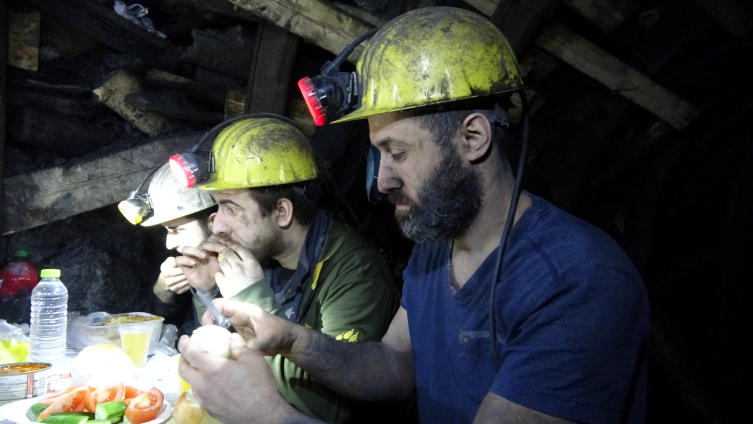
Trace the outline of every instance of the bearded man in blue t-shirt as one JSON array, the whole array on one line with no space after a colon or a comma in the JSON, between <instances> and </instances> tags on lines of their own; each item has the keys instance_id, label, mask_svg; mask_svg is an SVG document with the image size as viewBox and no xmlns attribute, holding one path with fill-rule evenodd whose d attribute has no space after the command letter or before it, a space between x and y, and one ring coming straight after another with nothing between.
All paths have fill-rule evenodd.
<instances>
[{"instance_id":1,"label":"bearded man in blue t-shirt","mask_svg":"<svg viewBox=\"0 0 753 424\"><path fill-rule=\"evenodd\" d=\"M395 216L404 234L417 242L405 273L402 304L382 342L350 344L281 320L254 307L221 300L216 303L241 335L232 337L232 361L213 358L185 338L181 340L181 375L192 384L207 412L224 422L309 422L285 403L275 391L261 355L282 354L332 389L347 396L366 401L401 400L416 391L420 420L425 423L641 423L645 416L646 366L643 344L649 327L647 296L640 276L618 245L600 230L563 212L542 199L525 192L520 195L515 216L507 217L516 183L502 148L506 118L498 103L501 95L523 88L514 56L502 34L489 21L471 12L449 8L429 8L408 12L385 25L369 40L349 86L359 101L342 120L368 118L372 144L381 152L377 186L396 207ZM327 117L329 104L318 97L322 79L303 90L315 118ZM496 260L506 219L513 220L501 266ZM490 296L494 306L495 333L490 337ZM500 269L493 294L491 280Z\"/></svg>"}]
</instances>

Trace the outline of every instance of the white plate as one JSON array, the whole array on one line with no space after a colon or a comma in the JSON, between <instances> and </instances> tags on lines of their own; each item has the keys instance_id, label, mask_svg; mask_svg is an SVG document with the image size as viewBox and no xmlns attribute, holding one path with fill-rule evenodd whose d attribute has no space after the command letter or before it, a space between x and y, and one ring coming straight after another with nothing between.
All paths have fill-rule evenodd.
<instances>
[{"instance_id":1,"label":"white plate","mask_svg":"<svg viewBox=\"0 0 753 424\"><path fill-rule=\"evenodd\" d=\"M34 404L37 403L40 397L23 400L4 405L0 409L0 417L14 422L22 424L33 423L33 421L28 420L26 417L26 413L29 407ZM165 400L157 418L144 424L160 424L168 420L172 415L172 406Z\"/></svg>"}]
</instances>

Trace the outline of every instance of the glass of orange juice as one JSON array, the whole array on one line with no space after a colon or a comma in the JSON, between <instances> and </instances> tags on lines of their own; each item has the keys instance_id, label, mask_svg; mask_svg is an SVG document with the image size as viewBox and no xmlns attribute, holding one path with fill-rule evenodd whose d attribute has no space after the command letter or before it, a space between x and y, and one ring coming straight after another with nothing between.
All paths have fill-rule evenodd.
<instances>
[{"instance_id":1,"label":"glass of orange juice","mask_svg":"<svg viewBox=\"0 0 753 424\"><path fill-rule=\"evenodd\" d=\"M180 375L178 369L181 355L176 355L171 358L174 360L175 375L177 376L178 386L178 393L179 395L188 390L191 389L191 385L184 380Z\"/></svg>"},{"instance_id":2,"label":"glass of orange juice","mask_svg":"<svg viewBox=\"0 0 753 424\"><path fill-rule=\"evenodd\" d=\"M121 348L132 360L134 367L142 367L146 365L153 326L149 324L136 323L134 324L123 325L119 327L119 331L121 340Z\"/></svg>"}]
</instances>

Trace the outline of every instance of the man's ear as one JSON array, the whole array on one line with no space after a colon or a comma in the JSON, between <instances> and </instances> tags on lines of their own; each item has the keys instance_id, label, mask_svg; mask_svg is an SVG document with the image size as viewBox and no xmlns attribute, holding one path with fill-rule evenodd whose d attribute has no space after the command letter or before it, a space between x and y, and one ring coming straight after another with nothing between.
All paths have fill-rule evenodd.
<instances>
[{"instance_id":1,"label":"man's ear","mask_svg":"<svg viewBox=\"0 0 753 424\"><path fill-rule=\"evenodd\" d=\"M481 160L491 152L492 148L492 130L491 125L486 117L480 113L472 113L466 117L461 126L460 133L462 140L461 151L465 159L472 163Z\"/></svg>"},{"instance_id":2,"label":"man's ear","mask_svg":"<svg viewBox=\"0 0 753 424\"><path fill-rule=\"evenodd\" d=\"M293 221L293 211L294 213L292 202L286 198L282 198L277 201L277 204L274 212L278 225L282 228L289 228Z\"/></svg>"}]
</instances>

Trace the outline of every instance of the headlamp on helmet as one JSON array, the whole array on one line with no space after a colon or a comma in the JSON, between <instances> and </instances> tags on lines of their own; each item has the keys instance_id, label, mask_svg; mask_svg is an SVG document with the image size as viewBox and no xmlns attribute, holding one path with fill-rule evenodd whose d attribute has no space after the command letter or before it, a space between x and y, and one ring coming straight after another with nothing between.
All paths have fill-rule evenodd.
<instances>
[{"instance_id":1,"label":"headlamp on helmet","mask_svg":"<svg viewBox=\"0 0 753 424\"><path fill-rule=\"evenodd\" d=\"M322 67L320 75L313 77L305 77L298 82L298 86L303 96L307 106L317 126L321 126L327 123L344 116L357 108L359 103L359 91L358 76L356 72L349 73L340 71L339 67L358 45L373 35L379 28L374 28L356 39L353 43L349 44L333 61L329 61Z\"/></svg>"},{"instance_id":2,"label":"headlamp on helmet","mask_svg":"<svg viewBox=\"0 0 753 424\"><path fill-rule=\"evenodd\" d=\"M151 199L148 193L142 193L141 191L145 184L154 174L160 168L157 167L152 170L149 173L134 191L130 193L128 198L118 204L118 208L125 218L133 225L137 225L152 215L153 211Z\"/></svg>"},{"instance_id":3,"label":"headlamp on helmet","mask_svg":"<svg viewBox=\"0 0 753 424\"><path fill-rule=\"evenodd\" d=\"M214 171L214 164L213 157L210 152L209 161L206 160L198 154L190 152L174 155L169 158L169 163L172 173L182 186L186 188L190 188L204 181L209 178L209 174Z\"/></svg>"},{"instance_id":4,"label":"headlamp on helmet","mask_svg":"<svg viewBox=\"0 0 753 424\"><path fill-rule=\"evenodd\" d=\"M126 200L122 201L118 204L118 208L123 215L131 224L135 225L139 224L151 215L152 211L150 199L148 193L140 194L135 191L130 193L129 197Z\"/></svg>"}]
</instances>

